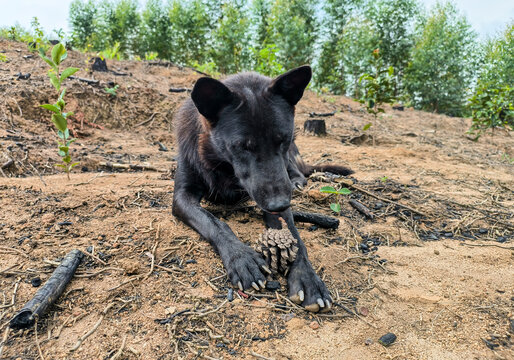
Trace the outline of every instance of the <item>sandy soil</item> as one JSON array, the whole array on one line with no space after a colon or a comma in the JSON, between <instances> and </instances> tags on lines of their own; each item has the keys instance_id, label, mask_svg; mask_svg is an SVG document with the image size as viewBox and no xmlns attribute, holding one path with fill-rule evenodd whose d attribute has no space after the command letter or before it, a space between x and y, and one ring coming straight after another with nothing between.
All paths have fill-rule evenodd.
<instances>
[{"instance_id":1,"label":"sandy soil","mask_svg":"<svg viewBox=\"0 0 514 360\"><path fill-rule=\"evenodd\" d=\"M226 302L229 286L220 260L206 242L171 215L175 146L171 133L173 113L189 93L169 93L169 88L191 88L200 73L167 64L107 61L109 68L126 76L81 70L77 76L101 81L97 86L74 80L67 81L69 109L77 114L71 126L78 139L71 153L80 163L70 180L56 170L55 136L47 113L37 105L55 99L46 77L46 64L28 52L23 44L0 41L0 49L10 60L0 65L0 165L13 160L0 174L0 359L439 359L514 359L514 139L502 130L473 142L465 135L471 120L414 111L387 110L370 129L378 144L365 142L355 146L351 141L372 118L357 103L348 98L308 92L297 108L297 143L306 161L342 163L354 169L352 194L341 199L340 229L328 231L302 222L298 225L314 266L329 287L337 304L329 314L310 314L287 302L284 278L281 290L244 297L236 293L232 302ZM30 284L35 277L45 281L68 250L89 248L95 256L86 256L64 294L35 328L24 331L7 330L10 319L38 290ZM243 241L255 246L264 227L260 210L252 202L231 209L204 205L226 221ZM294 197L295 209L332 215L328 205L337 199L319 192L322 185L341 186L346 179L335 179L323 174L311 178L306 189ZM334 112L334 116L326 117L328 136L318 137L303 133L303 123L314 113ZM151 165L156 171L112 170L101 162ZM369 221L349 205L348 199L356 199L372 210L375 218ZM84 68L88 57L71 52L66 65ZM380 344L377 339L391 331L398 338L389 348ZM120 85L117 97L108 96L103 90L111 81ZM101 319L100 325L74 352L70 349ZM16 80L16 73L31 73L29 80ZM161 143L169 151L159 151Z\"/></svg>"}]
</instances>

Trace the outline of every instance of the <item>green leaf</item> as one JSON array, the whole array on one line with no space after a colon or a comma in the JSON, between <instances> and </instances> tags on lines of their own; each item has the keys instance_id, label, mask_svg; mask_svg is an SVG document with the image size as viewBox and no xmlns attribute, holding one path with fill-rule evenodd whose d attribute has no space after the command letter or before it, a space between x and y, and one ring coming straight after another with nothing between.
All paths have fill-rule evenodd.
<instances>
[{"instance_id":1,"label":"green leaf","mask_svg":"<svg viewBox=\"0 0 514 360\"><path fill-rule=\"evenodd\" d=\"M59 99L56 104L56 105L60 107L61 111L65 109L64 108L66 104L64 101L65 100Z\"/></svg>"},{"instance_id":2,"label":"green leaf","mask_svg":"<svg viewBox=\"0 0 514 360\"><path fill-rule=\"evenodd\" d=\"M67 147L68 146L77 140L76 138L71 138L73 139L71 139L66 142Z\"/></svg>"},{"instance_id":3,"label":"green leaf","mask_svg":"<svg viewBox=\"0 0 514 360\"><path fill-rule=\"evenodd\" d=\"M67 168L67 166L63 164L55 164L56 167L59 167L65 169Z\"/></svg>"},{"instance_id":4,"label":"green leaf","mask_svg":"<svg viewBox=\"0 0 514 360\"><path fill-rule=\"evenodd\" d=\"M59 107L56 106L51 104L44 104L39 106L45 109L49 110L55 113L60 113L60 111Z\"/></svg>"},{"instance_id":5,"label":"green leaf","mask_svg":"<svg viewBox=\"0 0 514 360\"><path fill-rule=\"evenodd\" d=\"M52 122L54 123L58 130L60 130L64 133L67 129L67 121L62 115L58 114L53 114L52 117Z\"/></svg>"},{"instance_id":6,"label":"green leaf","mask_svg":"<svg viewBox=\"0 0 514 360\"><path fill-rule=\"evenodd\" d=\"M64 157L66 156L66 152L65 152L61 150L58 151L59 156Z\"/></svg>"},{"instance_id":7,"label":"green leaf","mask_svg":"<svg viewBox=\"0 0 514 360\"><path fill-rule=\"evenodd\" d=\"M64 136L66 136L63 138L68 139L69 137L69 130L67 127L64 132Z\"/></svg>"},{"instance_id":8,"label":"green leaf","mask_svg":"<svg viewBox=\"0 0 514 360\"><path fill-rule=\"evenodd\" d=\"M69 164L71 161L71 159L70 155L68 155L66 156L61 160L67 164Z\"/></svg>"},{"instance_id":9,"label":"green leaf","mask_svg":"<svg viewBox=\"0 0 514 360\"><path fill-rule=\"evenodd\" d=\"M44 55L43 54L42 56L40 52L40 57L49 65L53 68L57 68L56 64L50 59Z\"/></svg>"},{"instance_id":10,"label":"green leaf","mask_svg":"<svg viewBox=\"0 0 514 360\"><path fill-rule=\"evenodd\" d=\"M51 84L55 87L58 92L60 89L61 84L54 71L50 70L48 73L48 75L50 79Z\"/></svg>"},{"instance_id":11,"label":"green leaf","mask_svg":"<svg viewBox=\"0 0 514 360\"><path fill-rule=\"evenodd\" d=\"M67 146L59 146L59 150L65 152L66 154L69 150L69 147ZM64 156L63 154L62 156Z\"/></svg>"},{"instance_id":12,"label":"green leaf","mask_svg":"<svg viewBox=\"0 0 514 360\"><path fill-rule=\"evenodd\" d=\"M337 190L333 187L329 186L325 186L320 189L320 192L325 193L337 194Z\"/></svg>"},{"instance_id":13,"label":"green leaf","mask_svg":"<svg viewBox=\"0 0 514 360\"><path fill-rule=\"evenodd\" d=\"M75 73L81 69L78 68L70 67L66 69L61 73L60 81L62 82L67 78Z\"/></svg>"},{"instance_id":14,"label":"green leaf","mask_svg":"<svg viewBox=\"0 0 514 360\"><path fill-rule=\"evenodd\" d=\"M341 210L341 208L339 204L337 203L331 203L330 205L330 209L336 213L339 214Z\"/></svg>"},{"instance_id":15,"label":"green leaf","mask_svg":"<svg viewBox=\"0 0 514 360\"><path fill-rule=\"evenodd\" d=\"M58 133L58 137L64 140L65 139L64 132L63 132L60 130L58 130L57 135ZM61 143L58 144L61 145Z\"/></svg>"},{"instance_id":16,"label":"green leaf","mask_svg":"<svg viewBox=\"0 0 514 360\"><path fill-rule=\"evenodd\" d=\"M372 123L367 123L369 124L364 125L363 129L361 130L366 131L372 126Z\"/></svg>"},{"instance_id":17,"label":"green leaf","mask_svg":"<svg viewBox=\"0 0 514 360\"><path fill-rule=\"evenodd\" d=\"M78 163L80 162L76 162L69 165L70 170L71 169L80 164Z\"/></svg>"},{"instance_id":18,"label":"green leaf","mask_svg":"<svg viewBox=\"0 0 514 360\"><path fill-rule=\"evenodd\" d=\"M61 63L61 59L64 54L66 51L62 43L59 43L54 46L52 50L52 61L57 65L59 65Z\"/></svg>"},{"instance_id":19,"label":"green leaf","mask_svg":"<svg viewBox=\"0 0 514 360\"><path fill-rule=\"evenodd\" d=\"M351 192L348 188L341 188L338 192L338 194L348 195L352 193Z\"/></svg>"}]
</instances>

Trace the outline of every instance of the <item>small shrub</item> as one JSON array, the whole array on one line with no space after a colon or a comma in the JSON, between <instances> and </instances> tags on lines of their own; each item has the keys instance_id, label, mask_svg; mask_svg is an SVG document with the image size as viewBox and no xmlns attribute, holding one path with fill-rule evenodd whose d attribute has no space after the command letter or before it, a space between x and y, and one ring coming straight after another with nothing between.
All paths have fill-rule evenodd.
<instances>
[{"instance_id":1,"label":"small shrub","mask_svg":"<svg viewBox=\"0 0 514 360\"><path fill-rule=\"evenodd\" d=\"M495 86L490 83L483 82L478 84L475 94L469 100L469 106L472 116L472 125L468 132L474 135L476 141L486 129L504 128L514 130L514 88L507 85L501 86Z\"/></svg>"},{"instance_id":2,"label":"small shrub","mask_svg":"<svg viewBox=\"0 0 514 360\"><path fill-rule=\"evenodd\" d=\"M256 59L256 66L255 71L259 72L259 73L273 77L282 74L285 70L283 66L278 62L277 57L277 53L278 49L275 44L267 44L263 49L259 50L252 48L254 55Z\"/></svg>"},{"instance_id":3,"label":"small shrub","mask_svg":"<svg viewBox=\"0 0 514 360\"><path fill-rule=\"evenodd\" d=\"M394 69L391 65L387 68L383 68L379 49L375 49L373 52L374 61L372 66L376 69L374 73L365 73L360 76L359 81L360 84L364 83L363 87L364 93L359 102L365 105L367 112L373 114L376 120L378 113L384 113L385 111L381 106L386 103L391 103L395 101L394 92ZM368 130L372 123L366 125L364 130Z\"/></svg>"},{"instance_id":4,"label":"small shrub","mask_svg":"<svg viewBox=\"0 0 514 360\"><path fill-rule=\"evenodd\" d=\"M44 104L40 106L52 112L51 120L54 124L57 130L58 141L58 153L62 158L62 164L56 164L56 166L62 168L66 173L69 180L70 178L70 172L79 162L73 162L69 153L69 147L76 139L70 137L69 130L67 124L67 119L74 114L71 112L64 112L65 106L64 96L67 88L62 88L62 84L64 80L79 70L78 68L68 67L60 73L59 66L67 57L67 51L61 42L52 48L51 58L47 57L44 50L40 48L39 56L51 67L48 72L48 76L58 95L58 101L54 104Z\"/></svg>"},{"instance_id":5,"label":"small shrub","mask_svg":"<svg viewBox=\"0 0 514 360\"><path fill-rule=\"evenodd\" d=\"M113 97L116 97L117 95L117 90L119 87L119 85L115 85L114 87L108 88L104 88L104 91L108 94Z\"/></svg>"},{"instance_id":6,"label":"small shrub","mask_svg":"<svg viewBox=\"0 0 514 360\"><path fill-rule=\"evenodd\" d=\"M335 194L337 195L337 202L335 203L331 203L329 208L337 214L339 214L341 210L340 197L342 195L347 195L351 194L351 192L348 188L344 188L344 187L338 190L331 186L325 186L320 189L320 192L324 193Z\"/></svg>"}]
</instances>

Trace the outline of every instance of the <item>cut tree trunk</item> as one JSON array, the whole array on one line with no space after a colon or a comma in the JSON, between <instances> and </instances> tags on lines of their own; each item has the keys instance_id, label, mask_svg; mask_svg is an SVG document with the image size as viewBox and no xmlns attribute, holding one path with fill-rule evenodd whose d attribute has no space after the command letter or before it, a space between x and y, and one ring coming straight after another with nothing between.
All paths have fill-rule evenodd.
<instances>
[{"instance_id":1,"label":"cut tree trunk","mask_svg":"<svg viewBox=\"0 0 514 360\"><path fill-rule=\"evenodd\" d=\"M319 119L314 119L312 120L306 120L304 124L304 131L319 136L323 136L327 134L326 131L326 127L325 120Z\"/></svg>"}]
</instances>

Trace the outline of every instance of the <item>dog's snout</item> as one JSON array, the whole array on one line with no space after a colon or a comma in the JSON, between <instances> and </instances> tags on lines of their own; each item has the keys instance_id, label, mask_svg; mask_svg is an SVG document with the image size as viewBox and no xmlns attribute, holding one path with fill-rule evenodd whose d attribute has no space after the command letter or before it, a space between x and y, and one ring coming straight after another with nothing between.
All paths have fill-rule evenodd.
<instances>
[{"instance_id":1,"label":"dog's snout","mask_svg":"<svg viewBox=\"0 0 514 360\"><path fill-rule=\"evenodd\" d=\"M277 200L272 200L274 201L270 201L268 205L266 210L269 212L274 213L278 213L282 212L286 210L290 207L290 203L289 201L281 200L283 201Z\"/></svg>"}]
</instances>

